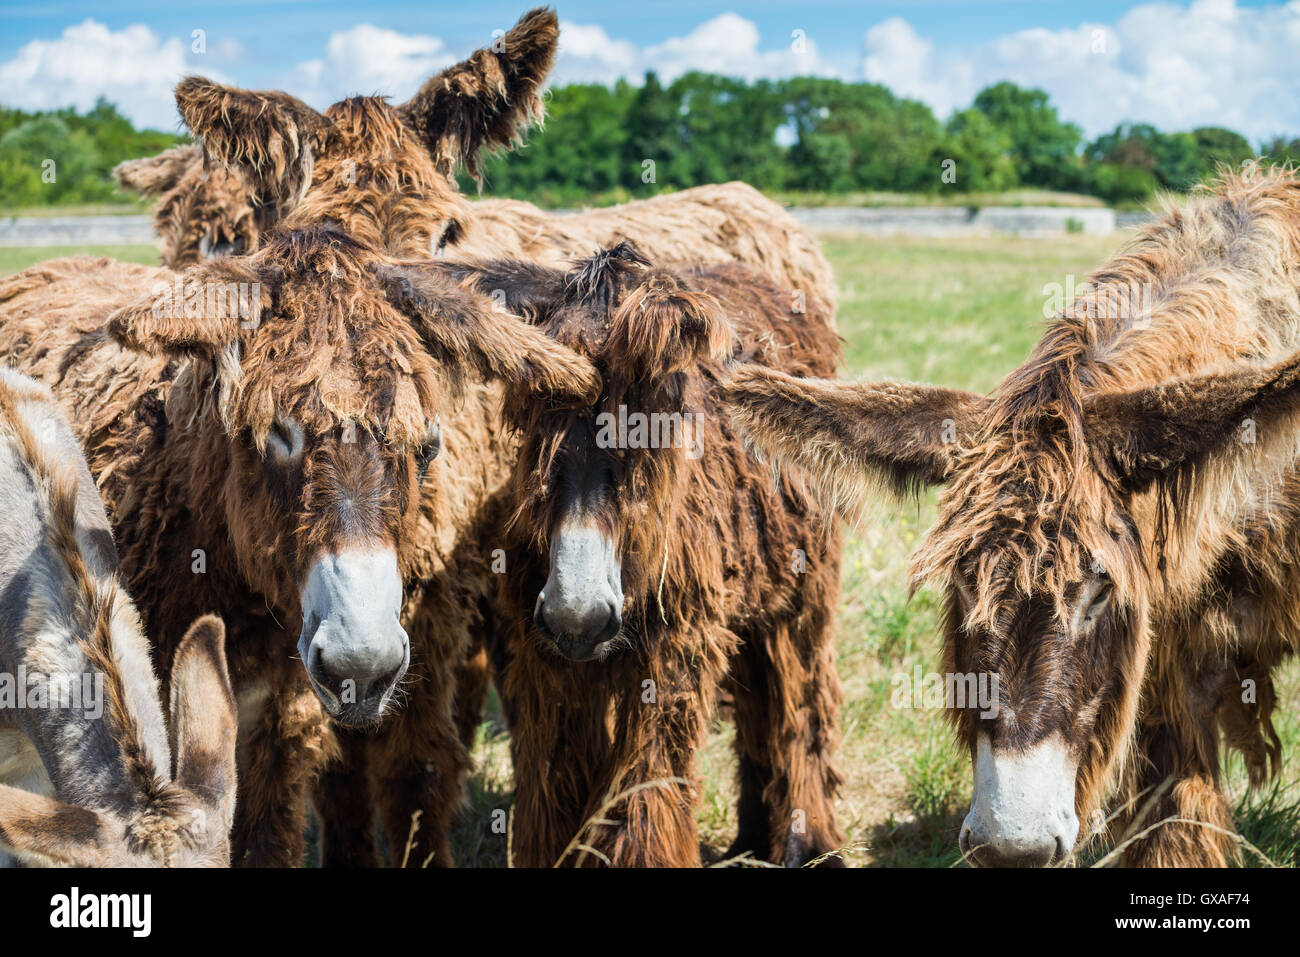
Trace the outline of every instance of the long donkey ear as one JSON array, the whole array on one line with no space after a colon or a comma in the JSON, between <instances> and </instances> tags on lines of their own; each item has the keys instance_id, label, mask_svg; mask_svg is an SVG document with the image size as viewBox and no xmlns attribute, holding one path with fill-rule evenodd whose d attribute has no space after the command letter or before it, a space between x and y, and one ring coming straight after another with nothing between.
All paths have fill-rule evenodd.
<instances>
[{"instance_id":1,"label":"long donkey ear","mask_svg":"<svg viewBox=\"0 0 1300 957\"><path fill-rule=\"evenodd\" d=\"M794 464L805 470L836 507L853 510L877 485L901 495L946 480L958 447L976 429L978 414L987 401L981 396L947 388L893 383L872 384L798 378L761 366L743 363L734 368L724 390L735 420L761 454L777 462Z\"/></svg>"},{"instance_id":2,"label":"long donkey ear","mask_svg":"<svg viewBox=\"0 0 1300 957\"><path fill-rule=\"evenodd\" d=\"M117 165L113 171L116 181L122 188L134 191L145 197L157 196L174 188L188 171L201 161L201 149L196 145L182 145L167 150L155 156L125 161Z\"/></svg>"},{"instance_id":3,"label":"long donkey ear","mask_svg":"<svg viewBox=\"0 0 1300 957\"><path fill-rule=\"evenodd\" d=\"M221 258L193 266L174 276L170 283L161 284L146 296L111 313L106 322L107 335L126 347L137 351L175 355L211 354L237 338L241 328L255 327L262 313L271 303L271 284L264 281L269 272L259 270L242 258Z\"/></svg>"},{"instance_id":4,"label":"long donkey ear","mask_svg":"<svg viewBox=\"0 0 1300 957\"><path fill-rule=\"evenodd\" d=\"M315 153L320 151L322 137L331 121L298 99L280 91L257 92L219 85L203 77L191 76L181 81L175 89L176 103L188 128L202 140L205 155L233 170L240 172L249 186L251 203L259 209L259 225L265 226L279 218L301 199L310 184Z\"/></svg>"},{"instance_id":5,"label":"long donkey ear","mask_svg":"<svg viewBox=\"0 0 1300 957\"><path fill-rule=\"evenodd\" d=\"M544 116L544 107L538 91L549 73L555 57L560 29L554 11L539 7L525 14L511 30L495 40L491 47L478 50L466 60L435 75L399 110L404 120L420 136L441 171L450 178L461 162L476 180L481 180L479 164L483 153L505 149L522 139L525 130Z\"/></svg>"},{"instance_id":6,"label":"long donkey ear","mask_svg":"<svg viewBox=\"0 0 1300 957\"><path fill-rule=\"evenodd\" d=\"M411 266L378 266L377 276L391 304L412 319L428 350L453 369L469 364L485 378L499 379L511 387L545 395L562 402L589 403L601 393L601 376L587 359L550 338L544 332L496 305L493 301L454 282L438 270Z\"/></svg>"},{"instance_id":7,"label":"long donkey ear","mask_svg":"<svg viewBox=\"0 0 1300 957\"><path fill-rule=\"evenodd\" d=\"M0 845L10 850L23 860L39 865L51 862L61 865L79 867L101 866L109 863L106 851L118 839L120 830L111 820L93 810L68 805L47 797L0 784Z\"/></svg>"},{"instance_id":8,"label":"long donkey ear","mask_svg":"<svg viewBox=\"0 0 1300 957\"><path fill-rule=\"evenodd\" d=\"M170 706L176 781L218 813L221 826L228 832L233 820L236 786L236 754L237 710L227 668L224 622L213 614L195 620L184 637L174 660L170 685Z\"/></svg>"},{"instance_id":9,"label":"long donkey ear","mask_svg":"<svg viewBox=\"0 0 1300 957\"><path fill-rule=\"evenodd\" d=\"M1108 466L1128 491L1141 491L1153 481L1181 467L1193 467L1235 443L1245 449L1289 438L1297 423L1288 420L1300 413L1300 353L1283 362L1269 366L1190 376L1131 391L1094 396L1085 405L1085 430L1089 444L1103 466Z\"/></svg>"},{"instance_id":10,"label":"long donkey ear","mask_svg":"<svg viewBox=\"0 0 1300 957\"><path fill-rule=\"evenodd\" d=\"M516 260L488 260L464 262L438 260L427 264L430 270L439 273L490 297L507 310L526 319L532 324L545 327L557 306L563 303L567 274L562 270L534 263Z\"/></svg>"}]
</instances>

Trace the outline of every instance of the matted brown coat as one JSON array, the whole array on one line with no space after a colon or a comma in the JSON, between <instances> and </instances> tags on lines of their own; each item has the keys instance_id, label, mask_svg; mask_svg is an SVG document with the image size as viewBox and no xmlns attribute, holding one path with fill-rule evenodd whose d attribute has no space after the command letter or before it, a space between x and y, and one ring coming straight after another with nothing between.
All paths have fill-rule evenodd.
<instances>
[{"instance_id":1,"label":"matted brown coat","mask_svg":"<svg viewBox=\"0 0 1300 957\"><path fill-rule=\"evenodd\" d=\"M1281 749L1270 719L1275 700L1270 674L1300 637L1300 497L1300 179L1290 170L1252 167L1228 173L1184 207L1170 208L1089 280L1089 290L1056 317L1032 354L988 397L923 386L817 383L754 368L738 372L728 389L739 421L768 454L805 467L837 502L854 502L872 487L944 483L937 520L913 559L914 582L936 582L946 593L945 666L950 673L997 675L1000 701L993 715L968 706L950 712L975 764L975 794L960 840L978 862L1035 865L1065 858L1111 788L1120 788L1118 834L1139 837L1125 848L1129 863L1163 866L1222 865L1238 848L1221 782L1220 739L1243 752L1256 784L1277 766Z\"/></svg>"}]
</instances>

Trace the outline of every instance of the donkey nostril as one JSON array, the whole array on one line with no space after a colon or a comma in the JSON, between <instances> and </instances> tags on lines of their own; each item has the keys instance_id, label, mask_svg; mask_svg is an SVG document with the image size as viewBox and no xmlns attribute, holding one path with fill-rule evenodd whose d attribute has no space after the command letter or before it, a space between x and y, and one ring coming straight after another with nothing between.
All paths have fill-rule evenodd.
<instances>
[{"instance_id":1,"label":"donkey nostril","mask_svg":"<svg viewBox=\"0 0 1300 957\"><path fill-rule=\"evenodd\" d=\"M1071 849L1068 845L1064 836L1057 836L1055 853L1049 863L1053 865L1062 865L1068 860Z\"/></svg>"}]
</instances>

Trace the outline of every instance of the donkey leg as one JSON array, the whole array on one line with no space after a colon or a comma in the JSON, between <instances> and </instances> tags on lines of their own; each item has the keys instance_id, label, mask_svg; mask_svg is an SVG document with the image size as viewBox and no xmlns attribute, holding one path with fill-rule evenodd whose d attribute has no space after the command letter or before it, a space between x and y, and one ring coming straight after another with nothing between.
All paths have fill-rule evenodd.
<instances>
[{"instance_id":1,"label":"donkey leg","mask_svg":"<svg viewBox=\"0 0 1300 957\"><path fill-rule=\"evenodd\" d=\"M634 759L614 775L600 802L590 807L582 843L592 850L576 850L572 862L578 866L592 866L606 861L614 867L701 867L701 860L695 815L699 787L694 766L694 746L682 749L678 742L699 740L691 733L698 722L688 717L664 729L667 733L644 736L637 745Z\"/></svg>"},{"instance_id":2,"label":"donkey leg","mask_svg":"<svg viewBox=\"0 0 1300 957\"><path fill-rule=\"evenodd\" d=\"M261 867L297 867L303 862L308 788L335 752L335 742L318 700L304 678L284 683L273 689L261 714L240 745L239 790L232 840L232 862L238 866Z\"/></svg>"},{"instance_id":3,"label":"donkey leg","mask_svg":"<svg viewBox=\"0 0 1300 957\"><path fill-rule=\"evenodd\" d=\"M440 663L434 655L420 662L424 673L411 687L410 697L403 708L386 719L384 725L372 738L368 754L371 788L387 840L390 866L424 867L452 867L450 843L452 824L463 797L464 780L472 764L462 737L462 729L472 723L454 712L457 692L455 681L466 663Z\"/></svg>"},{"instance_id":4,"label":"donkey leg","mask_svg":"<svg viewBox=\"0 0 1300 957\"><path fill-rule=\"evenodd\" d=\"M806 620L779 625L745 641L733 660L735 691L736 748L741 770L741 825L733 851L751 850L770 861L795 868L843 846L843 837L835 822L833 798L842 780L831 759L838 741L838 718L842 694L834 663L828 616L805 613ZM831 856L821 866L843 866L839 857ZM762 783L761 801L756 801L752 790ZM766 816L762 826L755 819L760 813ZM767 843L756 847L755 842L764 836Z\"/></svg>"},{"instance_id":5,"label":"donkey leg","mask_svg":"<svg viewBox=\"0 0 1300 957\"><path fill-rule=\"evenodd\" d=\"M725 666L725 659L709 665L706 654L696 657L685 653L681 660L652 660L641 667L633 665L623 674L624 693L616 698L615 734L607 786L595 792L588 807L580 841L592 850L575 852L572 863L584 867L606 862L617 867L700 867L701 861L695 814L699 788L695 766L695 754L705 735L707 717L716 703L717 675ZM684 641L679 648L688 654L694 644ZM653 681L647 685L641 675L649 675Z\"/></svg>"},{"instance_id":6,"label":"donkey leg","mask_svg":"<svg viewBox=\"0 0 1300 957\"><path fill-rule=\"evenodd\" d=\"M1127 776L1125 796L1130 803L1123 833L1136 835L1152 829L1124 849L1124 861L1127 866L1156 867L1225 866L1237 854L1229 805L1219 785L1219 729L1215 712L1224 665L1176 659L1176 655L1163 651L1170 646L1186 649L1189 645L1167 642L1156 648L1138 732L1138 754Z\"/></svg>"},{"instance_id":7,"label":"donkey leg","mask_svg":"<svg viewBox=\"0 0 1300 957\"><path fill-rule=\"evenodd\" d=\"M578 841L586 818L584 813L605 777L609 759L609 736L604 722L609 700L599 681L584 682L568 664L543 659L530 647L522 647L509 663L500 685L505 711L509 717L515 793L510 825L511 866L532 868L574 863L574 857L565 850Z\"/></svg>"},{"instance_id":8,"label":"donkey leg","mask_svg":"<svg viewBox=\"0 0 1300 957\"><path fill-rule=\"evenodd\" d=\"M335 734L340 746L341 758L324 769L313 789L313 801L320 824L320 863L321 867L371 868L379 865L373 831L374 811L368 784L368 750L371 745L370 736L363 732L336 727Z\"/></svg>"}]
</instances>

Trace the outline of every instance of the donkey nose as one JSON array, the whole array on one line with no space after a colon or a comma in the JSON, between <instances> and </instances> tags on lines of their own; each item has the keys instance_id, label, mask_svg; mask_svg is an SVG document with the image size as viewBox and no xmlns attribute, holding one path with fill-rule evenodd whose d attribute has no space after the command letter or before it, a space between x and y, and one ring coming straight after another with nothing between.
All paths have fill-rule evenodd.
<instances>
[{"instance_id":1,"label":"donkey nose","mask_svg":"<svg viewBox=\"0 0 1300 957\"><path fill-rule=\"evenodd\" d=\"M360 643L348 640L343 634L332 634L327 623L316 630L309 648L308 673L322 694L322 700L331 715L347 723L362 723L376 719L382 713L384 704L406 667L409 643L404 631L397 625L385 640Z\"/></svg>"},{"instance_id":2,"label":"donkey nose","mask_svg":"<svg viewBox=\"0 0 1300 957\"><path fill-rule=\"evenodd\" d=\"M981 867L1018 868L1043 867L1062 862L1068 855L1073 840L1067 840L1063 827L1058 834L1048 827L1009 833L997 833L986 828L978 821L968 817L962 827L959 838L959 845L963 854L974 864Z\"/></svg>"},{"instance_id":3,"label":"donkey nose","mask_svg":"<svg viewBox=\"0 0 1300 957\"><path fill-rule=\"evenodd\" d=\"M573 660L586 660L593 657L598 646L617 635L621 628L621 609L611 600L600 598L588 601L576 600L547 600L544 592L538 596L534 619L539 628L553 640L561 652Z\"/></svg>"}]
</instances>

